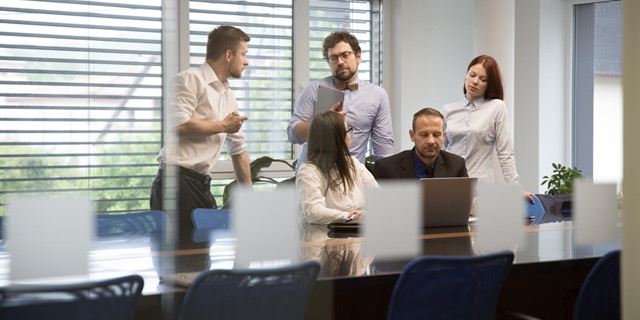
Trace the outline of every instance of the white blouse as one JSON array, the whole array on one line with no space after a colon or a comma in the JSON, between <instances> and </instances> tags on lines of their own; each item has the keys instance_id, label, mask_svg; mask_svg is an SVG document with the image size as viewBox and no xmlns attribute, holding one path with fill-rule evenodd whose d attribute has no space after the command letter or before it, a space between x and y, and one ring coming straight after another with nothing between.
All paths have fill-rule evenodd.
<instances>
[{"instance_id":1,"label":"white blouse","mask_svg":"<svg viewBox=\"0 0 640 320\"><path fill-rule=\"evenodd\" d=\"M354 187L347 194L343 194L343 187L341 183L336 191L328 187L328 181L318 167L311 162L307 161L301 165L296 176L296 187L298 199L300 203L303 215L303 220L309 223L316 224L326 224L334 222L345 222L349 213L354 210L362 210L365 206L365 192L366 188L373 187L379 188L378 184L371 173L356 158L351 157L355 167L354 178ZM337 174L337 170L333 169L331 174Z\"/></svg>"},{"instance_id":2,"label":"white blouse","mask_svg":"<svg viewBox=\"0 0 640 320\"><path fill-rule=\"evenodd\" d=\"M468 173L470 177L477 177L480 181L495 182L493 167L493 149L495 148L505 182L509 184L519 184L519 177L516 170L515 157L509 129L509 122L506 105L502 100L496 99L487 101L482 98L471 101L466 99L445 105L442 110L446 125L446 136L444 144L445 150L461 156L465 159Z\"/></svg>"}]
</instances>

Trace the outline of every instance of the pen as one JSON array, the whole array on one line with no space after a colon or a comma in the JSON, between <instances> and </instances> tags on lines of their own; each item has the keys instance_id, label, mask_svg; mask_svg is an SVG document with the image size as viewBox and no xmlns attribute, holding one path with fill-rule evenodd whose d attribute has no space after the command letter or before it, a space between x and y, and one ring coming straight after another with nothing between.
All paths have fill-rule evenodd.
<instances>
[{"instance_id":1,"label":"pen","mask_svg":"<svg viewBox=\"0 0 640 320\"><path fill-rule=\"evenodd\" d=\"M347 223L353 220L353 218L349 218L343 223Z\"/></svg>"}]
</instances>

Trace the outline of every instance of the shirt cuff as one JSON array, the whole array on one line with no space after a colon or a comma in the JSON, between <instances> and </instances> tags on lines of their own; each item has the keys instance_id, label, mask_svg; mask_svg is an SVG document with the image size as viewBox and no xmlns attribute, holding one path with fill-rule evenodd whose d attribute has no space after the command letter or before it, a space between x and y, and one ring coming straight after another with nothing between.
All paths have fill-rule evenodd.
<instances>
[{"instance_id":1,"label":"shirt cuff","mask_svg":"<svg viewBox=\"0 0 640 320\"><path fill-rule=\"evenodd\" d=\"M302 144L303 142L298 139L296 134L295 133L295 128L301 121L295 121L297 122L293 122L288 128L287 132L289 141L292 143L298 144Z\"/></svg>"}]
</instances>

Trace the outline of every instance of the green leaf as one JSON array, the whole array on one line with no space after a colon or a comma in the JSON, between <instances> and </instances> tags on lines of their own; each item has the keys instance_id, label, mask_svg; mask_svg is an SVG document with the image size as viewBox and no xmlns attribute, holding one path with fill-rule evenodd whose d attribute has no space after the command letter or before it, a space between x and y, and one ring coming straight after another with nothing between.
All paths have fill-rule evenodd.
<instances>
[{"instance_id":1,"label":"green leaf","mask_svg":"<svg viewBox=\"0 0 640 320\"><path fill-rule=\"evenodd\" d=\"M543 176L543 181L541 185L545 185L546 183L548 189L545 193L553 195L568 194L572 193L573 186L573 182L577 179L583 179L581 172L583 172L576 167L570 168L565 166L561 164L552 163L552 167L554 168L552 176Z\"/></svg>"}]
</instances>

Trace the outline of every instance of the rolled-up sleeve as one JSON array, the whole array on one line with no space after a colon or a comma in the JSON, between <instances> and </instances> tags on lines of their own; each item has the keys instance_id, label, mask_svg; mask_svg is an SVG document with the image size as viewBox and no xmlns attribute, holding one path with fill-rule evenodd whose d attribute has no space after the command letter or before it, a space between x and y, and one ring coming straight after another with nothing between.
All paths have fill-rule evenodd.
<instances>
[{"instance_id":1,"label":"rolled-up sleeve","mask_svg":"<svg viewBox=\"0 0 640 320\"><path fill-rule=\"evenodd\" d=\"M247 146L242 128L238 132L234 133L227 133L225 139L228 154L231 156L237 155L245 151L247 148ZM230 99L229 109L219 116L222 117L227 115L232 112L236 112L236 114L239 114L239 107L235 98L234 92L229 92L233 99Z\"/></svg>"},{"instance_id":2,"label":"rolled-up sleeve","mask_svg":"<svg viewBox=\"0 0 640 320\"><path fill-rule=\"evenodd\" d=\"M193 115L197 106L197 92L194 92L192 88L198 88L199 86L192 83L198 81L197 77L187 73L182 73L177 75L172 79L174 91L174 97L171 104L172 112L176 121L176 126L182 125L192 118Z\"/></svg>"},{"instance_id":3,"label":"rolled-up sleeve","mask_svg":"<svg viewBox=\"0 0 640 320\"><path fill-rule=\"evenodd\" d=\"M243 152L247 149L247 146L243 132L241 130L237 132L232 134L227 134L225 141L226 141L227 151L230 156L237 155Z\"/></svg>"},{"instance_id":4,"label":"rolled-up sleeve","mask_svg":"<svg viewBox=\"0 0 640 320\"><path fill-rule=\"evenodd\" d=\"M301 122L306 122L311 121L314 115L315 106L315 102L317 98L317 85L311 84L304 89L297 102L292 116L290 120L287 129L288 140L292 143L300 144L304 143L298 139L295 133L295 127Z\"/></svg>"},{"instance_id":5,"label":"rolled-up sleeve","mask_svg":"<svg viewBox=\"0 0 640 320\"><path fill-rule=\"evenodd\" d=\"M373 158L376 160L393 155L394 153L394 142L390 108L388 96L382 88L381 91L379 105L375 120L373 123L371 134L371 140L373 148Z\"/></svg>"}]
</instances>

